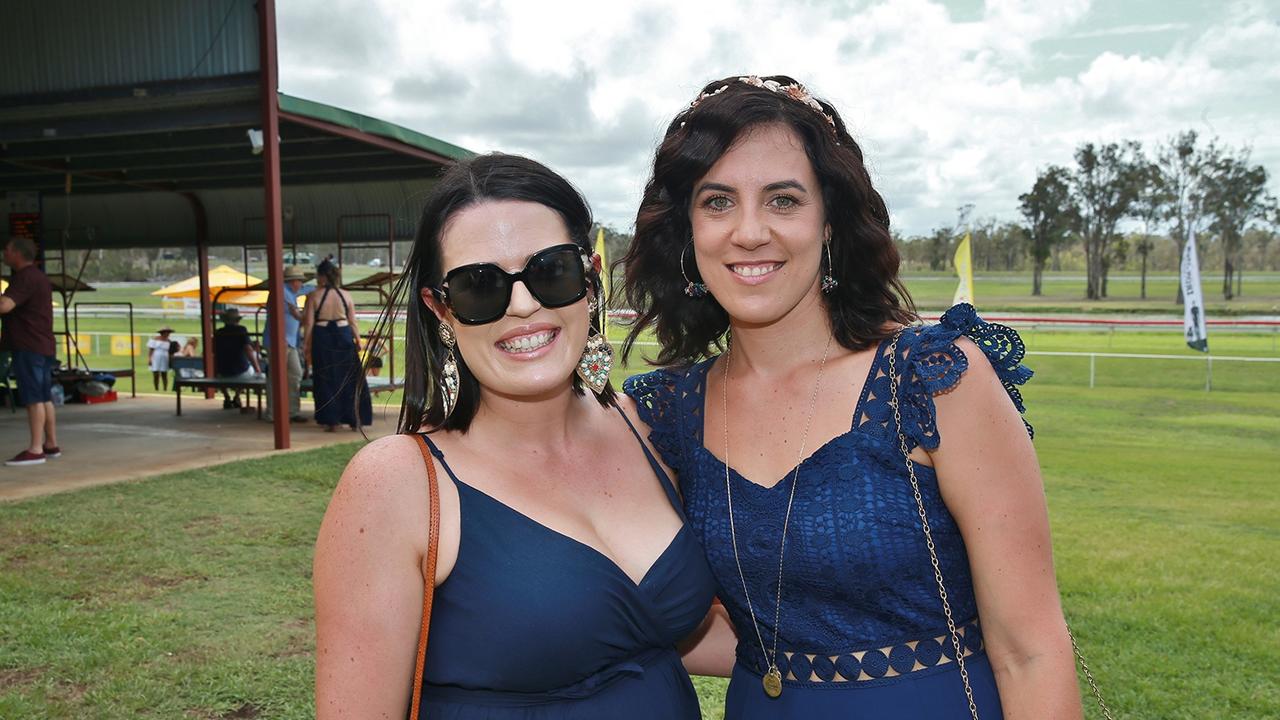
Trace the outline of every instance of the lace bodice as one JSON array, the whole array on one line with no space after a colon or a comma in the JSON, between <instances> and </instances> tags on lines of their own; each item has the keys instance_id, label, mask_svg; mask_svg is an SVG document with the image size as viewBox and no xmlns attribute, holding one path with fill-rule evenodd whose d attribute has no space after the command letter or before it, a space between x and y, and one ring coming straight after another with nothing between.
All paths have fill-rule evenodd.
<instances>
[{"instance_id":1,"label":"lace bodice","mask_svg":"<svg viewBox=\"0 0 1280 720\"><path fill-rule=\"evenodd\" d=\"M888 342L880 344L847 432L831 440L803 460L791 518L782 589L779 648L834 656L862 648L882 648L904 639L934 636L946 626L907 473L899 448L890 401ZM703 544L718 584L718 592L740 634L739 660L759 669L762 661L735 563L728 522L724 465L703 444L703 407L709 359L686 368L659 370L630 378L625 386L651 430L649 439L678 474L689 524ZM904 431L910 447L938 448L940 442L933 396L957 385L968 366L968 358L954 343L962 334L974 341L991 363L1019 411L1024 408L1017 387L1032 375L1021 363L1026 350L1013 329L982 321L970 305L956 305L935 325L904 330L896 348ZM769 489L752 483L730 469L741 566L765 641L772 637L778 551L792 475ZM961 622L977 615L964 542L941 497L932 468L916 466L955 620Z\"/></svg>"}]
</instances>

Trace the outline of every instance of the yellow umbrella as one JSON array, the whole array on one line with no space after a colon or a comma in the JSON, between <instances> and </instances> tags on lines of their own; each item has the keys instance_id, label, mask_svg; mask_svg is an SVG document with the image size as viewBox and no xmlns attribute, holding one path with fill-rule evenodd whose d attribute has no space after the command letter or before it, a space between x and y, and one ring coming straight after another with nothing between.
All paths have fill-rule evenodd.
<instances>
[{"instance_id":1,"label":"yellow umbrella","mask_svg":"<svg viewBox=\"0 0 1280 720\"><path fill-rule=\"evenodd\" d=\"M211 296L215 295L224 288L245 288L261 283L260 279L224 265L209 270L209 285ZM150 294L154 295L179 298L184 297L199 298L200 290L200 278L198 275L162 288ZM223 298L219 299L223 302L232 302Z\"/></svg>"},{"instance_id":2,"label":"yellow umbrella","mask_svg":"<svg viewBox=\"0 0 1280 720\"><path fill-rule=\"evenodd\" d=\"M266 305L270 292L261 290L238 291L232 290L223 293L219 298L220 303L232 305L251 306L261 306Z\"/></svg>"}]
</instances>

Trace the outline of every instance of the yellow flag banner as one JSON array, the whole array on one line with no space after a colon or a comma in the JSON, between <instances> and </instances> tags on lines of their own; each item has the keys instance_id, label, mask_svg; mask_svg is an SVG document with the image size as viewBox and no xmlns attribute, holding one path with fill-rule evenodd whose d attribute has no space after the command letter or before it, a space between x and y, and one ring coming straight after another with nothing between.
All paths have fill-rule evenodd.
<instances>
[{"instance_id":1,"label":"yellow flag banner","mask_svg":"<svg viewBox=\"0 0 1280 720\"><path fill-rule=\"evenodd\" d=\"M129 356L138 354L139 343L137 337L129 335L111 335L111 355L116 356Z\"/></svg>"},{"instance_id":2,"label":"yellow flag banner","mask_svg":"<svg viewBox=\"0 0 1280 720\"><path fill-rule=\"evenodd\" d=\"M601 273L601 277L603 300L607 301L610 295L610 279L608 263L606 257L605 234L603 227L599 228L594 252L600 257L602 268Z\"/></svg>"},{"instance_id":3,"label":"yellow flag banner","mask_svg":"<svg viewBox=\"0 0 1280 720\"><path fill-rule=\"evenodd\" d=\"M971 251L971 235L967 232L958 245L954 257L954 264L959 280L953 299L953 304L964 303L975 304Z\"/></svg>"},{"instance_id":4,"label":"yellow flag banner","mask_svg":"<svg viewBox=\"0 0 1280 720\"><path fill-rule=\"evenodd\" d=\"M608 325L607 302L610 295L610 279L609 268L606 257L605 234L603 227L598 230L594 253L600 257L601 266L600 279L601 283L600 312L600 331L607 338L608 336Z\"/></svg>"}]
</instances>

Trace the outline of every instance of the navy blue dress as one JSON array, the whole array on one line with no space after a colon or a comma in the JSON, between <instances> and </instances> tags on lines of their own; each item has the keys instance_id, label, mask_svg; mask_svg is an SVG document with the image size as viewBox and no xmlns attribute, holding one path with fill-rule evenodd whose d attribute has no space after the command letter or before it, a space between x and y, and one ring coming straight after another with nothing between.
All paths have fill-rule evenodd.
<instances>
[{"instance_id":1,"label":"navy blue dress","mask_svg":"<svg viewBox=\"0 0 1280 720\"><path fill-rule=\"evenodd\" d=\"M461 532L457 561L448 578L435 591L420 717L432 720L582 720L699 719L699 702L674 644L697 628L710 606L715 584L702 550L687 525L683 525L638 585L603 553L543 525L460 480L448 466L441 451L428 439L433 453L459 489ZM645 455L678 513L684 518L674 486L645 447Z\"/></svg>"},{"instance_id":2,"label":"navy blue dress","mask_svg":"<svg viewBox=\"0 0 1280 720\"><path fill-rule=\"evenodd\" d=\"M782 696L772 700L762 690L761 679L768 666L752 627L731 545L724 464L703 444L703 408L709 360L678 370L661 370L628 379L624 389L636 400L655 447L678 473L689 525L704 545L724 603L739 634L736 663L726 702L726 719L837 717L881 720L902 718L961 719L970 716L910 484L889 406L888 339L880 345L848 430L803 459L788 532L778 635L778 665L784 679ZM962 333L975 341L995 368L1017 409L1023 409L1017 386L1032 375L1021 363L1025 350L1014 330L980 321L971 306L959 305L947 312L938 325L904 331L897 348L903 423L909 447L939 447L933 396L955 385L967 368L967 358L953 343ZM993 674L985 655L964 541L940 494L933 469L917 465L917 475L980 715L986 720L1002 716ZM793 475L767 489L729 470L742 569L765 643L772 643L779 544Z\"/></svg>"},{"instance_id":3,"label":"navy blue dress","mask_svg":"<svg viewBox=\"0 0 1280 720\"><path fill-rule=\"evenodd\" d=\"M315 407L315 422L327 426L346 425L353 427L372 425L372 407L370 393L361 365L352 329L345 321L348 305L340 292L339 298L343 306L343 320L316 320L311 329L312 376ZM321 307L331 288L327 287L316 307Z\"/></svg>"}]
</instances>

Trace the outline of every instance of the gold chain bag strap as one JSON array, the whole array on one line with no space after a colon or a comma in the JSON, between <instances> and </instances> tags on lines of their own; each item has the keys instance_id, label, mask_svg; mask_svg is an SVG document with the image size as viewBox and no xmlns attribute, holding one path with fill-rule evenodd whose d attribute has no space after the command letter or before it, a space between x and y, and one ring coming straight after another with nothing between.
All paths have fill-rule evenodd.
<instances>
[{"instance_id":1,"label":"gold chain bag strap","mask_svg":"<svg viewBox=\"0 0 1280 720\"><path fill-rule=\"evenodd\" d=\"M972 720L979 720L978 712L966 667L958 633L952 614L949 600L942 575L936 549L915 470L915 464L911 458L902 423L898 391L898 376L896 361L898 341L907 328L902 328L894 336L889 349L889 375L891 394L890 402L901 453L905 462L937 586L967 701ZM1067 631L1076 658L1105 719L1114 720L1112 715L1068 625Z\"/></svg>"},{"instance_id":2,"label":"gold chain bag strap","mask_svg":"<svg viewBox=\"0 0 1280 720\"><path fill-rule=\"evenodd\" d=\"M420 435L415 435L427 470L430 501L428 549L423 559L422 573L423 579L423 605L421 625L414 671L409 720L417 720L420 715L420 706L426 653L434 590L440 532L439 489L434 460L425 439Z\"/></svg>"}]
</instances>

